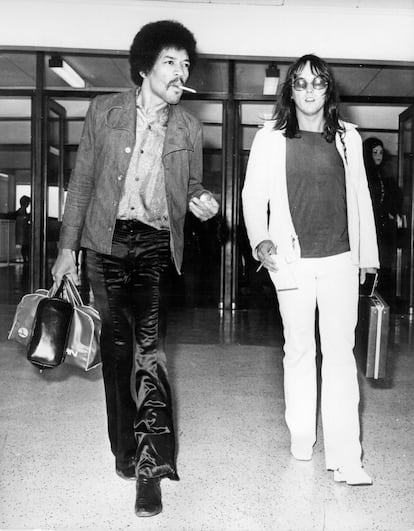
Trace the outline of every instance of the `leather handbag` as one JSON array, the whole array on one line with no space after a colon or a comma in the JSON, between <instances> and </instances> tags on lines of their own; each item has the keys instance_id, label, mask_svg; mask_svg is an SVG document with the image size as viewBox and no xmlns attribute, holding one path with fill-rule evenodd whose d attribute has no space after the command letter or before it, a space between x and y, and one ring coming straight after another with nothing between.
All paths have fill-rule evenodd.
<instances>
[{"instance_id":1,"label":"leather handbag","mask_svg":"<svg viewBox=\"0 0 414 531\"><path fill-rule=\"evenodd\" d=\"M14 340L27 347L31 339L33 331L33 326L37 308L38 305L41 300L48 296L48 291L44 289L38 289L35 293L27 294L23 296L16 309L11 328L8 335L8 340Z\"/></svg>"},{"instance_id":2,"label":"leather handbag","mask_svg":"<svg viewBox=\"0 0 414 531\"><path fill-rule=\"evenodd\" d=\"M73 308L71 304L62 297L63 285L63 280L56 293L49 292L47 297L42 298L37 305L34 321L32 335L28 347L27 354L27 358L30 362L41 370L48 368L53 368L58 366L64 361L65 357L67 340L73 315Z\"/></svg>"},{"instance_id":3,"label":"leather handbag","mask_svg":"<svg viewBox=\"0 0 414 531\"><path fill-rule=\"evenodd\" d=\"M101 364L100 347L101 323L100 317L98 312L95 308L84 304L76 286L69 277L64 277L64 296L70 302L73 307L73 315L66 346L66 356L65 363L78 367L85 371L97 367Z\"/></svg>"}]
</instances>

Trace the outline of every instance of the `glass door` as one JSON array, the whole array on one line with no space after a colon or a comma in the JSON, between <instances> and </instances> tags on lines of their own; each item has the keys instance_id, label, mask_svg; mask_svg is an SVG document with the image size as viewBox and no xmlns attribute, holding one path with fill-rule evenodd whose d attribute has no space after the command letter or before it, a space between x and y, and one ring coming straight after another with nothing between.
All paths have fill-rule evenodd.
<instances>
[{"instance_id":1,"label":"glass door","mask_svg":"<svg viewBox=\"0 0 414 531\"><path fill-rule=\"evenodd\" d=\"M65 144L66 130L66 112L65 108L54 100L49 98L47 101L47 107L45 128L44 164L43 173L45 177L44 200L44 236L42 244L43 268L42 278L44 286L49 287L52 283L51 273L50 270L57 256L57 246L64 205Z\"/></svg>"},{"instance_id":2,"label":"glass door","mask_svg":"<svg viewBox=\"0 0 414 531\"><path fill-rule=\"evenodd\" d=\"M182 276L176 275L175 270L171 271L172 281L169 282L170 299L170 306L193 308L218 308L221 296L220 289L222 264L223 232L223 223L220 215L204 222L199 220L189 212L186 216L184 230L184 251L182 271ZM212 192L219 204L223 204L222 192L223 170L223 103L219 101L193 100L182 101L183 106L201 121L203 130L203 186Z\"/></svg>"},{"instance_id":3,"label":"glass door","mask_svg":"<svg viewBox=\"0 0 414 531\"><path fill-rule=\"evenodd\" d=\"M397 256L397 272L396 293L399 303L399 308L403 313L407 313L412 316L414 312L414 165L413 161L414 147L413 125L414 119L414 106L411 106L399 116L399 185L403 191L403 201L401 221L398 231Z\"/></svg>"},{"instance_id":4,"label":"glass door","mask_svg":"<svg viewBox=\"0 0 414 531\"><path fill-rule=\"evenodd\" d=\"M266 269L257 270L259 264L253 257L245 226L240 198L239 221L237 235L237 280L238 284L237 295L237 305L238 309L274 308L276 303L274 288ZM270 102L251 101L251 102L240 102L239 123L239 146L238 144L240 195L243 187L248 159L252 142L258 130L272 115L274 103Z\"/></svg>"},{"instance_id":5,"label":"glass door","mask_svg":"<svg viewBox=\"0 0 414 531\"><path fill-rule=\"evenodd\" d=\"M0 301L16 304L24 293L28 292L30 287L32 227L32 189L31 185L32 163L32 102L30 97L1 96L0 101L0 258Z\"/></svg>"}]
</instances>

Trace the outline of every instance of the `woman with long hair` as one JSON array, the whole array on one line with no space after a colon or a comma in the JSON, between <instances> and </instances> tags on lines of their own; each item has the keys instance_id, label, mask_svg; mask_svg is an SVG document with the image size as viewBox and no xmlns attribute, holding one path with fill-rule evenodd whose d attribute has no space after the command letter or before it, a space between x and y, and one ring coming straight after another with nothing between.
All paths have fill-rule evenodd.
<instances>
[{"instance_id":1,"label":"woman with long hair","mask_svg":"<svg viewBox=\"0 0 414 531\"><path fill-rule=\"evenodd\" d=\"M290 66L272 119L256 135L250 153L242 196L245 222L253 254L268 270L276 289L284 334L284 361L285 416L290 435L291 454L298 460L311 460L316 439L316 418L317 390L315 321L318 314L319 335L322 354L321 406L326 468L334 472L334 480L353 485L369 485L373 482L362 466L359 413L359 392L356 364L353 352L358 310L359 282L364 283L367 272L375 272L379 265L373 212L363 163L361 139L354 126L342 120L338 108L335 80L327 63L315 55L305 55Z\"/></svg>"},{"instance_id":2,"label":"woman with long hair","mask_svg":"<svg viewBox=\"0 0 414 531\"><path fill-rule=\"evenodd\" d=\"M393 178L388 175L385 169L386 152L382 140L375 137L369 137L363 141L363 149L364 161L373 207L377 233L381 268L379 275L378 288L382 295L392 299L395 288L395 283L392 272L395 264L396 253L398 224L402 209L402 192Z\"/></svg>"}]
</instances>

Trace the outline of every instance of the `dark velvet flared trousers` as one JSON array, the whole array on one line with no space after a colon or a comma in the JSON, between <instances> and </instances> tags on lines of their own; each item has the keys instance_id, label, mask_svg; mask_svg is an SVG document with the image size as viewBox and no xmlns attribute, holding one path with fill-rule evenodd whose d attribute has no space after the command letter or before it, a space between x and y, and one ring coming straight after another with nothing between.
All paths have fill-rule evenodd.
<instances>
[{"instance_id":1,"label":"dark velvet flared trousers","mask_svg":"<svg viewBox=\"0 0 414 531\"><path fill-rule=\"evenodd\" d=\"M135 460L138 475L178 479L175 461L175 437L173 424L171 394L166 371L165 354L158 351L158 328L160 304L160 279L170 260L169 231L158 230L137 221L117 221L114 233L111 254L106 255L87 250L87 269L96 305L102 320L101 350L110 443L118 468L126 468Z\"/></svg>"}]
</instances>

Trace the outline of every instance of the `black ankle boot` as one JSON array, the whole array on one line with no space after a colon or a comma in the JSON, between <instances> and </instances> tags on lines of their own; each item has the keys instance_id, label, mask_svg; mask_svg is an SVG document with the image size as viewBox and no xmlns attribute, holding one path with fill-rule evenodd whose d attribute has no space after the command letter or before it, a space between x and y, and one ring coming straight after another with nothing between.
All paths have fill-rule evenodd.
<instances>
[{"instance_id":1,"label":"black ankle boot","mask_svg":"<svg viewBox=\"0 0 414 531\"><path fill-rule=\"evenodd\" d=\"M158 514L162 511L161 495L160 478L149 478L140 476L137 480L136 489L136 495L135 512L138 517L149 517Z\"/></svg>"}]
</instances>

